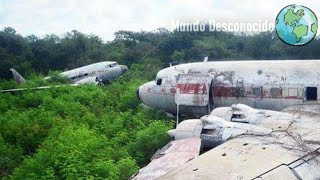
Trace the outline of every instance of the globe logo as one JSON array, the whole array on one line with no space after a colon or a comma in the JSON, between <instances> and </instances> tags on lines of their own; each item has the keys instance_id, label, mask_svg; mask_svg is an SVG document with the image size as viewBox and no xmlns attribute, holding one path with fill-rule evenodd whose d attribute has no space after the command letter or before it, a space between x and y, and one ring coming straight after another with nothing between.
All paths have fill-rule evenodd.
<instances>
[{"instance_id":1,"label":"globe logo","mask_svg":"<svg viewBox=\"0 0 320 180\"><path fill-rule=\"evenodd\" d=\"M275 28L278 36L284 43L295 46L299 46L304 45L312 41L315 37L317 33L318 27L318 20L316 16L312 10L304 6L298 5L289 5L282 9L278 15L276 19L276 24Z\"/></svg>"}]
</instances>

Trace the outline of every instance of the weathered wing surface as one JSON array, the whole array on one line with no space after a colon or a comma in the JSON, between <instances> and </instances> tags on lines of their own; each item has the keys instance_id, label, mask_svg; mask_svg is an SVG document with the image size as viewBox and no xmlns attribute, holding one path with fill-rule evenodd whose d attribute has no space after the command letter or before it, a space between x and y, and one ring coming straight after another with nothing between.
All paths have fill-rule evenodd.
<instances>
[{"instance_id":1,"label":"weathered wing surface","mask_svg":"<svg viewBox=\"0 0 320 180\"><path fill-rule=\"evenodd\" d=\"M17 92L31 90L43 90L53 88L55 88L69 86L77 86L81 84L69 84L67 85L62 85L46 86L37 87L25 88L9 89L4 90L0 90L0 93L13 92Z\"/></svg>"},{"instance_id":2,"label":"weathered wing surface","mask_svg":"<svg viewBox=\"0 0 320 180\"><path fill-rule=\"evenodd\" d=\"M222 144L216 147L169 173L159 179L251 179L320 179L320 117L318 113L314 113L292 110L287 113L295 118L284 124L284 119L277 123L277 119L268 119L270 123L261 122L260 126L272 129L270 133L261 135L248 133L233 137Z\"/></svg>"},{"instance_id":3,"label":"weathered wing surface","mask_svg":"<svg viewBox=\"0 0 320 180\"><path fill-rule=\"evenodd\" d=\"M145 167L140 170L132 179L143 179L147 180L152 179L156 179L179 167L189 161L199 156L201 142L200 138L187 138L169 142L168 144L156 153L151 162Z\"/></svg>"}]
</instances>

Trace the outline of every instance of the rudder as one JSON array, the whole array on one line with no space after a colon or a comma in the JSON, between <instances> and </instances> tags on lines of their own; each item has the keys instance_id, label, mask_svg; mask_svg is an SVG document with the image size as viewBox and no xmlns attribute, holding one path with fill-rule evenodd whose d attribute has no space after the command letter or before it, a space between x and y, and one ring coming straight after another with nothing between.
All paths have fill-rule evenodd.
<instances>
[{"instance_id":1,"label":"rudder","mask_svg":"<svg viewBox=\"0 0 320 180\"><path fill-rule=\"evenodd\" d=\"M14 78L18 84L23 84L27 81L13 68L10 69L10 70L12 73Z\"/></svg>"}]
</instances>

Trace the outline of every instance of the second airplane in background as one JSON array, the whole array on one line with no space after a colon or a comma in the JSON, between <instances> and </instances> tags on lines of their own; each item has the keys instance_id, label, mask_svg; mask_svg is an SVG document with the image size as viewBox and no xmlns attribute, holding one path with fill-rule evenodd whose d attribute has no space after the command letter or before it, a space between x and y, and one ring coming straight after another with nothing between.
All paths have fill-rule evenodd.
<instances>
[{"instance_id":1,"label":"second airplane in background","mask_svg":"<svg viewBox=\"0 0 320 180\"><path fill-rule=\"evenodd\" d=\"M128 69L125 65L120 65L116 62L112 61L103 61L105 62L101 62L92 64L74 69L70 70L60 73L60 75L65 77L69 79L70 80L72 84L76 85L83 84L87 83L96 84L106 83L124 74ZM15 80L16 80L18 84L22 84L26 82L26 81L15 69L11 68L10 71L12 71L13 76ZM8 92L26 90L25 88L20 88L18 89L0 90L0 92ZM50 88L50 86L46 86L44 87L36 87L31 89L43 89ZM51 78L50 77L46 77L43 79L47 80Z\"/></svg>"}]
</instances>

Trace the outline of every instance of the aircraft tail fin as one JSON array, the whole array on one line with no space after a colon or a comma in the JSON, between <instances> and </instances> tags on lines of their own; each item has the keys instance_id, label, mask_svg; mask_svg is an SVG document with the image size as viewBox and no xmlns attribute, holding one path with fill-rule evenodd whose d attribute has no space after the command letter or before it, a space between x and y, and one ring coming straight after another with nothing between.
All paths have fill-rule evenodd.
<instances>
[{"instance_id":1,"label":"aircraft tail fin","mask_svg":"<svg viewBox=\"0 0 320 180\"><path fill-rule=\"evenodd\" d=\"M205 57L203 62L208 62L208 57Z\"/></svg>"},{"instance_id":2,"label":"aircraft tail fin","mask_svg":"<svg viewBox=\"0 0 320 180\"><path fill-rule=\"evenodd\" d=\"M12 73L14 78L18 84L23 84L27 81L13 68L10 69L10 70Z\"/></svg>"}]
</instances>

